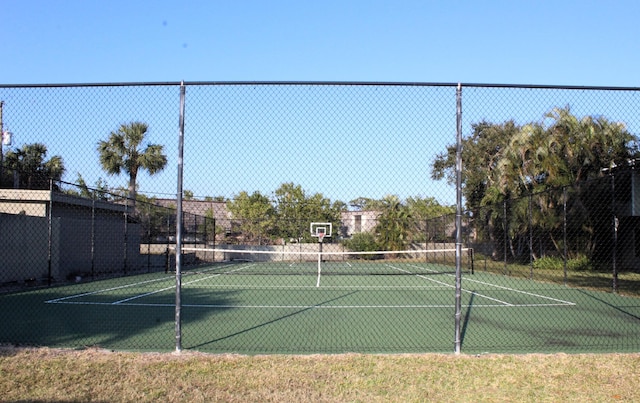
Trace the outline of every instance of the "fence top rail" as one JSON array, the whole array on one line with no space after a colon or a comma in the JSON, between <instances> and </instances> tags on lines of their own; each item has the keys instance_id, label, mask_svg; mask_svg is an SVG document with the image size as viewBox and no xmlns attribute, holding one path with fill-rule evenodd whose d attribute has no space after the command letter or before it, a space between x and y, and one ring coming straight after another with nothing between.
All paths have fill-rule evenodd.
<instances>
[{"instance_id":1,"label":"fence top rail","mask_svg":"<svg viewBox=\"0 0 640 403\"><path fill-rule=\"evenodd\" d=\"M597 90L620 91L640 91L640 87L604 86L555 85L529 84L470 83L417 82L336 81L189 81L168 81L166 82L123 82L101 83L61 83L55 84L51 83L29 84L0 84L0 88L53 88L76 87L114 87L137 86L178 86L182 85L189 86L272 86L279 85L302 86L399 86L436 87L455 87L459 85L463 88L498 88L576 90Z\"/></svg>"}]
</instances>

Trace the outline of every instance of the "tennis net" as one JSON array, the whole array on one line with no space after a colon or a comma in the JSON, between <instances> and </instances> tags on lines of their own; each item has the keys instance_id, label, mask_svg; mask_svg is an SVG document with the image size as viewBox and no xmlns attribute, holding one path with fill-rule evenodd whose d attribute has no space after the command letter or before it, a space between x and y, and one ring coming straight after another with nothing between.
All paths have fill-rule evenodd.
<instances>
[{"instance_id":1,"label":"tennis net","mask_svg":"<svg viewBox=\"0 0 640 403\"><path fill-rule=\"evenodd\" d=\"M364 252L342 251L317 251L306 250L293 251L275 250L271 248L236 249L228 248L185 248L183 254L195 254L196 268L185 270L186 274L192 270L197 271L204 266L208 272L217 272L224 274L249 275L314 275L320 272L324 275L429 275L447 273L455 273L456 263L456 249L425 249L394 251L368 251ZM461 269L469 273L473 273L473 249L463 247L461 257Z\"/></svg>"}]
</instances>

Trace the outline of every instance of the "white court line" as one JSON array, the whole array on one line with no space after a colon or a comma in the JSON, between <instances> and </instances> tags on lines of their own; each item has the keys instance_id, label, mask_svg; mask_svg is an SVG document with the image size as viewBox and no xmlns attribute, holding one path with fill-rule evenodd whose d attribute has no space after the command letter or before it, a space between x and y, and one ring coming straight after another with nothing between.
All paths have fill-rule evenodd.
<instances>
[{"instance_id":1,"label":"white court line","mask_svg":"<svg viewBox=\"0 0 640 403\"><path fill-rule=\"evenodd\" d=\"M137 299L142 298L159 293L163 292L168 290L175 289L175 284L173 286L151 292L130 297L122 300L116 301L111 303L112 305L116 305L128 302ZM197 279L192 281L184 282L183 285L186 285L206 280L220 276L223 274L230 273L252 266L253 265L244 266L235 270L227 271L223 273L217 273L213 275ZM226 265L221 268L227 267Z\"/></svg>"},{"instance_id":2,"label":"white court line","mask_svg":"<svg viewBox=\"0 0 640 403\"><path fill-rule=\"evenodd\" d=\"M465 278L465 281L469 281L502 289L509 291L520 293L526 295L532 296L556 302L560 304L571 305L576 305L576 303L562 300L542 295L521 290L519 290L490 283L482 282L482 281Z\"/></svg>"},{"instance_id":3,"label":"white court line","mask_svg":"<svg viewBox=\"0 0 640 403\"><path fill-rule=\"evenodd\" d=\"M164 278L144 281L142 282L134 283L121 286L104 289L78 294L73 295L45 301L45 303L57 303L61 301L70 300L68 299L78 298L90 295L94 295L102 293L131 287L138 286L155 282L164 281L172 278L170 277L166 277Z\"/></svg>"},{"instance_id":4,"label":"white court line","mask_svg":"<svg viewBox=\"0 0 640 403\"><path fill-rule=\"evenodd\" d=\"M563 305L576 305L576 303L562 300L538 294L516 289L508 287L501 286L494 284L472 279L465 276L464 281L467 282L472 282L497 288L513 292L536 297L556 302ZM422 269L422 267L412 265L410 266ZM473 292L463 289L462 291L473 293ZM455 277L455 276L451 274L447 274L448 276ZM475 293L475 295L483 295ZM548 305L553 306L553 303ZM517 306L523 306L522 304ZM513 305L512 303L508 305Z\"/></svg>"},{"instance_id":5,"label":"white court line","mask_svg":"<svg viewBox=\"0 0 640 403\"><path fill-rule=\"evenodd\" d=\"M151 292L112 302L105 303L97 302L74 302L69 300L85 296L98 294L115 290L128 288L156 282L170 280L171 276L163 278L139 282L121 286L104 289L45 301L45 303L55 303L81 305L112 305L135 306L175 306L175 304L131 304L130 301L169 290L175 288L175 285ZM465 280L506 290L557 302L556 304L513 304L468 290L463 291L497 303L497 305L490 305L474 304L473 307L535 307L556 306L577 305L575 303L524 291L466 278ZM240 308L289 308L293 309L314 307L319 308L345 309L352 308L449 308L454 305L413 305L399 306L395 305L345 306L275 306L253 305L195 305L183 304L183 306L225 308L231 307ZM391 289L395 288L404 289L412 288L419 289L430 289L434 287L412 286L399 286L395 287L381 286L355 286L351 287L339 286L324 287L324 289ZM236 269L215 274L183 283L183 285L190 285L226 274L244 270L257 264L253 263ZM422 275L416 274L415 276L436 284L443 288L454 288L454 286ZM314 286L257 286L253 288L317 288ZM244 287L240 285L214 285L205 287ZM405 273L412 272L388 264L387 266ZM213 268L217 270L236 265L229 265ZM418 266L411 265L409 266L424 269ZM430 271L437 273L434 269Z\"/></svg>"},{"instance_id":6,"label":"white court line","mask_svg":"<svg viewBox=\"0 0 640 403\"><path fill-rule=\"evenodd\" d=\"M436 304L412 305L339 305L331 306L318 304L314 305L243 305L221 304L182 304L182 307L201 308L212 308L229 309L233 308L252 309L392 309L441 308L452 309L456 305ZM561 306L568 306L568 304L535 304L513 305L509 306L502 304L489 304L485 305L479 304L474 304L472 308L504 308L508 307L519 308L538 307ZM120 306L149 307L175 307L175 304L167 303L126 303L116 304ZM68 301L55 302L59 304L76 305L114 306L114 303L106 302ZM472 307L469 305L462 305L463 308Z\"/></svg>"},{"instance_id":7,"label":"white court line","mask_svg":"<svg viewBox=\"0 0 640 403\"><path fill-rule=\"evenodd\" d=\"M108 292L116 290L139 286L156 282L171 280L175 277L171 276L168 276L157 279L149 280L128 284L121 286L114 287L73 295L45 301L45 303L57 303L71 299ZM161 290L146 294L145 295L150 295L159 292L165 291L176 286L172 286ZM224 268L229 266L224 266L216 268L217 269ZM115 304L112 302L108 304ZM114 302L118 304L118 301Z\"/></svg>"},{"instance_id":8,"label":"white court line","mask_svg":"<svg viewBox=\"0 0 640 403\"><path fill-rule=\"evenodd\" d=\"M514 306L511 303L494 298L481 294L474 292L468 290L462 289L462 291L474 295L508 306ZM450 288L454 288L456 287L441 281L435 280L424 275L415 274L416 277L428 280L428 281L445 286ZM391 265L386 265L392 268L407 273L411 273L410 271L395 267ZM418 266L410 265L410 267L416 267L414 268L424 269ZM429 270L435 273L438 272L434 270Z\"/></svg>"}]
</instances>

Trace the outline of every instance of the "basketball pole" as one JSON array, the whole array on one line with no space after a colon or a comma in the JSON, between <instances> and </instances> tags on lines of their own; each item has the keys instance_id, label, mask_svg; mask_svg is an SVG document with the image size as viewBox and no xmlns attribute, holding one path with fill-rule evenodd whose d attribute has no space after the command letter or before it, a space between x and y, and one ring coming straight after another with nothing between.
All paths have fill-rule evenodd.
<instances>
[{"instance_id":1,"label":"basketball pole","mask_svg":"<svg viewBox=\"0 0 640 403\"><path fill-rule=\"evenodd\" d=\"M321 269L322 254L323 248L323 240L324 236L323 234L319 234L318 238L319 246L319 250L317 264L317 282L316 287L320 287Z\"/></svg>"},{"instance_id":2,"label":"basketball pole","mask_svg":"<svg viewBox=\"0 0 640 403\"><path fill-rule=\"evenodd\" d=\"M461 224L462 226L462 192L461 190L462 176L462 88L460 82L457 87L456 96L457 111L456 116L456 221L456 235L455 270L456 274L455 287L455 335L454 350L455 354L461 354L461 301L462 287L461 282L462 236Z\"/></svg>"}]
</instances>

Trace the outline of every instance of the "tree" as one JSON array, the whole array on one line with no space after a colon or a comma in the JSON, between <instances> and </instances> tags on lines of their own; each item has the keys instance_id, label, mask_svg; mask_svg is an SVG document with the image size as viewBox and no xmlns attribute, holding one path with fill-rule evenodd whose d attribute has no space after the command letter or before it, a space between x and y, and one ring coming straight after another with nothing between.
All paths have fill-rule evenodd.
<instances>
[{"instance_id":1,"label":"tree","mask_svg":"<svg viewBox=\"0 0 640 403\"><path fill-rule=\"evenodd\" d=\"M372 198L359 197L349 202L350 206L359 211L372 210L376 210L381 208L381 204L380 200L370 199Z\"/></svg>"},{"instance_id":2,"label":"tree","mask_svg":"<svg viewBox=\"0 0 640 403\"><path fill-rule=\"evenodd\" d=\"M108 140L98 142L98 148L101 166L109 175L118 175L123 171L129 175L128 198L135 205L137 176L140 169L144 169L151 175L159 172L166 166L167 158L163 153L163 145L149 144L144 148L140 148L148 130L148 124L140 122L132 122L128 124L122 124L117 131L111 133Z\"/></svg>"},{"instance_id":3,"label":"tree","mask_svg":"<svg viewBox=\"0 0 640 403\"><path fill-rule=\"evenodd\" d=\"M455 206L443 206L434 197L410 197L406 199L406 207L411 218L411 240L415 242L424 242L438 238L442 238L446 237L446 225L442 223L441 217L455 214L456 210Z\"/></svg>"},{"instance_id":4,"label":"tree","mask_svg":"<svg viewBox=\"0 0 640 403\"><path fill-rule=\"evenodd\" d=\"M462 140L462 158L463 162L462 183L463 195L468 206L480 206L483 202L489 188L493 186L495 182L500 180L497 170L505 149L514 135L521 129L512 121L499 124L483 121L472 125L472 132L470 136ZM432 178L438 180L446 178L449 183L455 183L456 177L456 144L447 147L447 151L436 156L432 169Z\"/></svg>"},{"instance_id":5,"label":"tree","mask_svg":"<svg viewBox=\"0 0 640 403\"><path fill-rule=\"evenodd\" d=\"M311 222L331 222L334 228L340 228L340 212L345 209L345 205L342 201L337 201L333 203L329 199L318 193L308 196L301 186L290 183L283 183L275 192L275 206L277 221L278 232L281 237L285 239L290 239L311 241L309 226Z\"/></svg>"},{"instance_id":6,"label":"tree","mask_svg":"<svg viewBox=\"0 0 640 403\"><path fill-rule=\"evenodd\" d=\"M522 245L529 234L551 240L556 249L561 248L556 234L562 221L558 216L563 200L563 192L550 190L583 183L603 176L602 169L617 165L624 165L638 156L637 138L627 131L624 124L611 121L601 116L587 116L580 118L572 114L569 107L555 109L544 115L543 121L517 126L511 121L501 124L482 123L472 125L473 131L471 136L463 140L463 192L468 207L475 210L476 223L482 223L488 234L495 239L500 231L508 230L512 255L516 254L515 242ZM449 146L446 153L438 155L433 165L432 178L439 179L446 177L451 180L455 174L455 146ZM581 234L590 238L586 243L592 245L598 231L588 211L602 211L597 202L584 207L576 203L572 213L580 216L582 224ZM482 214L477 214L480 205L496 207ZM495 206L510 199L508 208ZM500 228L502 222L507 224L506 228ZM592 187L590 193L597 193Z\"/></svg>"},{"instance_id":7,"label":"tree","mask_svg":"<svg viewBox=\"0 0 640 403\"><path fill-rule=\"evenodd\" d=\"M402 204L397 195L387 195L382 200L382 207L380 216L378 218L378 222L374 230L378 236L378 243L383 249L390 250L403 250L410 240L411 230L410 214L408 208Z\"/></svg>"},{"instance_id":8,"label":"tree","mask_svg":"<svg viewBox=\"0 0 640 403\"><path fill-rule=\"evenodd\" d=\"M15 151L10 151L6 153L5 159L8 170L13 170L18 175L18 185L20 188L33 189L49 189L50 185L49 180L60 181L65 171L64 165L62 157L55 155L46 161L47 147L41 143L35 143L26 145Z\"/></svg>"},{"instance_id":9,"label":"tree","mask_svg":"<svg viewBox=\"0 0 640 403\"><path fill-rule=\"evenodd\" d=\"M272 205L270 199L257 191L250 195L246 192L242 191L231 200L227 202L227 208L232 214L234 219L240 221L240 230L245 237L245 241L250 242L256 242L262 245L263 239L273 234L275 219L275 210Z\"/></svg>"},{"instance_id":10,"label":"tree","mask_svg":"<svg viewBox=\"0 0 640 403\"><path fill-rule=\"evenodd\" d=\"M110 200L111 196L109 190L108 184L102 178L98 178L95 184L93 189L88 187L84 179L80 173L78 173L78 178L76 182L80 190L77 193L79 196L92 199L95 198L98 200Z\"/></svg>"}]
</instances>

